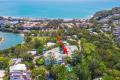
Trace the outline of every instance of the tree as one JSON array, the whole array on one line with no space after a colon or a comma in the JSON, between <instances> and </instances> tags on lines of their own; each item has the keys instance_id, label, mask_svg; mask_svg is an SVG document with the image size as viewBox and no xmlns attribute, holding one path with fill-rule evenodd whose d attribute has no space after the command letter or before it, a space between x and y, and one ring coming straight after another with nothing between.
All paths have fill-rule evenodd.
<instances>
[{"instance_id":1,"label":"tree","mask_svg":"<svg viewBox=\"0 0 120 80\"><path fill-rule=\"evenodd\" d=\"M65 80L78 80L77 74L75 74L75 71L70 71L72 72L68 72L66 73L66 77L67 79Z\"/></svg>"},{"instance_id":2,"label":"tree","mask_svg":"<svg viewBox=\"0 0 120 80\"><path fill-rule=\"evenodd\" d=\"M45 80L46 76L45 78L47 71L44 66L42 66L40 67L34 68L32 71L32 77L36 80Z\"/></svg>"},{"instance_id":3,"label":"tree","mask_svg":"<svg viewBox=\"0 0 120 80\"><path fill-rule=\"evenodd\" d=\"M5 26L5 28L10 28L11 26L10 22L9 24L8 22Z\"/></svg>"},{"instance_id":4,"label":"tree","mask_svg":"<svg viewBox=\"0 0 120 80\"><path fill-rule=\"evenodd\" d=\"M41 44L37 50L37 54L42 54L43 52L43 48L44 48L42 44Z\"/></svg>"},{"instance_id":5,"label":"tree","mask_svg":"<svg viewBox=\"0 0 120 80\"><path fill-rule=\"evenodd\" d=\"M1 57L0 58L0 69L4 69L8 68L9 64L9 58Z\"/></svg>"},{"instance_id":6,"label":"tree","mask_svg":"<svg viewBox=\"0 0 120 80\"><path fill-rule=\"evenodd\" d=\"M114 78L112 76L105 74L102 79L103 80L114 80Z\"/></svg>"},{"instance_id":7,"label":"tree","mask_svg":"<svg viewBox=\"0 0 120 80\"><path fill-rule=\"evenodd\" d=\"M29 42L33 39L29 36L27 36L25 39L26 42Z\"/></svg>"},{"instance_id":8,"label":"tree","mask_svg":"<svg viewBox=\"0 0 120 80\"><path fill-rule=\"evenodd\" d=\"M31 54L27 53L24 53L20 55L23 60L23 63L27 65L27 67L32 69L34 67L33 62L33 56Z\"/></svg>"},{"instance_id":9,"label":"tree","mask_svg":"<svg viewBox=\"0 0 120 80\"><path fill-rule=\"evenodd\" d=\"M19 44L15 47L14 54L15 52L14 56L16 56L18 58L22 56L22 54L23 56L25 52L26 53L28 49L28 47L22 44Z\"/></svg>"},{"instance_id":10,"label":"tree","mask_svg":"<svg viewBox=\"0 0 120 80\"><path fill-rule=\"evenodd\" d=\"M27 53L22 53L24 54L21 54L22 59L23 57L23 61L32 61L33 60L33 56L31 54Z\"/></svg>"},{"instance_id":11,"label":"tree","mask_svg":"<svg viewBox=\"0 0 120 80\"><path fill-rule=\"evenodd\" d=\"M54 79L57 80L67 80L66 75L65 77L66 73L66 69L64 65L55 65L51 68L51 73L54 75Z\"/></svg>"},{"instance_id":12,"label":"tree","mask_svg":"<svg viewBox=\"0 0 120 80\"><path fill-rule=\"evenodd\" d=\"M79 80L91 80L91 74L90 76L89 65L88 67L89 63L87 63L85 58L83 58L81 63L77 64L74 68L74 70L79 78Z\"/></svg>"},{"instance_id":13,"label":"tree","mask_svg":"<svg viewBox=\"0 0 120 80\"><path fill-rule=\"evenodd\" d=\"M22 63L26 65L29 69L33 69L34 67L34 65L32 61L23 61Z\"/></svg>"},{"instance_id":14,"label":"tree","mask_svg":"<svg viewBox=\"0 0 120 80\"><path fill-rule=\"evenodd\" d=\"M43 65L44 63L44 58L40 58L36 60L36 64L39 65Z\"/></svg>"},{"instance_id":15,"label":"tree","mask_svg":"<svg viewBox=\"0 0 120 80\"><path fill-rule=\"evenodd\" d=\"M41 44L39 39L35 38L34 40L33 47L36 49L38 49Z\"/></svg>"},{"instance_id":16,"label":"tree","mask_svg":"<svg viewBox=\"0 0 120 80\"><path fill-rule=\"evenodd\" d=\"M42 52L42 49L44 46L43 42L37 38L36 38L33 40L33 46L35 49L38 49L38 51ZM38 49L38 48L40 48ZM40 50L39 50L40 49Z\"/></svg>"}]
</instances>

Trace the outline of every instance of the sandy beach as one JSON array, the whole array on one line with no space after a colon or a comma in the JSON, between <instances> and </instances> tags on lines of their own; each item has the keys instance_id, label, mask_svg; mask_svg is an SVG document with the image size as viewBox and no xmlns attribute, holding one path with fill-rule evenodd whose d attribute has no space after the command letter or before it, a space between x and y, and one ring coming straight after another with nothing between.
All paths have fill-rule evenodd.
<instances>
[{"instance_id":1,"label":"sandy beach","mask_svg":"<svg viewBox=\"0 0 120 80\"><path fill-rule=\"evenodd\" d=\"M0 42L1 44L4 40L4 38L0 37Z\"/></svg>"}]
</instances>

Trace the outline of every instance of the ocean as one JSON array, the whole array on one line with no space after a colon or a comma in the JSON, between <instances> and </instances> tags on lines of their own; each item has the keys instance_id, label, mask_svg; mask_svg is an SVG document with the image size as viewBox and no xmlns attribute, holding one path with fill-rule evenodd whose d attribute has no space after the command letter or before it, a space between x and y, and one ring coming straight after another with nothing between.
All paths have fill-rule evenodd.
<instances>
[{"instance_id":1,"label":"ocean","mask_svg":"<svg viewBox=\"0 0 120 80\"><path fill-rule=\"evenodd\" d=\"M120 5L120 0L0 0L0 16L9 16L20 17L24 17L41 18L87 18L94 14L95 12L106 9L110 9L114 7L119 7Z\"/></svg>"}]
</instances>

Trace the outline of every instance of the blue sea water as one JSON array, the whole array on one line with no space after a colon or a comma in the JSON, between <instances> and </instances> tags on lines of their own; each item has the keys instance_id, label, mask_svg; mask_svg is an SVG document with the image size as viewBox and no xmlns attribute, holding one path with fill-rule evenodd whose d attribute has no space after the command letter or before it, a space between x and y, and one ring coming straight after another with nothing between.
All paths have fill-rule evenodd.
<instances>
[{"instance_id":1,"label":"blue sea water","mask_svg":"<svg viewBox=\"0 0 120 80\"><path fill-rule=\"evenodd\" d=\"M0 16L9 16L22 17L26 17L43 18L85 18L89 17L95 13L95 12L100 10L109 9L113 7L119 7L120 5L120 0L0 0Z\"/></svg>"},{"instance_id":2,"label":"blue sea water","mask_svg":"<svg viewBox=\"0 0 120 80\"><path fill-rule=\"evenodd\" d=\"M0 0L0 16L8 16L21 17L25 17L42 18L87 18L94 14L97 10L98 11L106 9L111 9L113 7L120 7L120 0ZM8 33L0 32L0 36L4 37L5 41L2 43L0 43L0 50L3 49L10 48L11 46L15 46L16 44L20 44L24 39L23 37L17 34Z\"/></svg>"}]
</instances>

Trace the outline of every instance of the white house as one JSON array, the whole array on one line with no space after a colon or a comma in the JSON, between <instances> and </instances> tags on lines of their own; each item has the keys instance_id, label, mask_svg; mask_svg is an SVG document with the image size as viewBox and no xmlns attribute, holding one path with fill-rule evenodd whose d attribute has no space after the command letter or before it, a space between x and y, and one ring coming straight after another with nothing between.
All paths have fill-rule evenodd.
<instances>
[{"instance_id":1,"label":"white house","mask_svg":"<svg viewBox=\"0 0 120 80\"><path fill-rule=\"evenodd\" d=\"M26 52L33 55L34 55L38 54L37 53L36 49L33 49L33 50Z\"/></svg>"},{"instance_id":2,"label":"white house","mask_svg":"<svg viewBox=\"0 0 120 80\"><path fill-rule=\"evenodd\" d=\"M92 80L102 80L101 76L100 78L96 78Z\"/></svg>"},{"instance_id":3,"label":"white house","mask_svg":"<svg viewBox=\"0 0 120 80\"><path fill-rule=\"evenodd\" d=\"M12 64L17 64L21 62L22 60L22 58L12 58L11 60Z\"/></svg>"},{"instance_id":4,"label":"white house","mask_svg":"<svg viewBox=\"0 0 120 80\"><path fill-rule=\"evenodd\" d=\"M115 26L113 30L113 35L118 36L120 36L120 26Z\"/></svg>"},{"instance_id":5,"label":"white house","mask_svg":"<svg viewBox=\"0 0 120 80\"><path fill-rule=\"evenodd\" d=\"M107 25L109 24L103 24L105 25L101 26L101 30L105 32L111 31L111 26Z\"/></svg>"},{"instance_id":6,"label":"white house","mask_svg":"<svg viewBox=\"0 0 120 80\"><path fill-rule=\"evenodd\" d=\"M25 64L15 64L17 65L10 66L10 80L31 80L30 74L31 73L27 71L27 68Z\"/></svg>"},{"instance_id":7,"label":"white house","mask_svg":"<svg viewBox=\"0 0 120 80\"><path fill-rule=\"evenodd\" d=\"M0 70L0 80L3 80L3 78L5 75L5 70Z\"/></svg>"},{"instance_id":8,"label":"white house","mask_svg":"<svg viewBox=\"0 0 120 80\"><path fill-rule=\"evenodd\" d=\"M50 47L55 45L55 43L53 42L48 42L46 45L46 47Z\"/></svg>"},{"instance_id":9,"label":"white house","mask_svg":"<svg viewBox=\"0 0 120 80\"><path fill-rule=\"evenodd\" d=\"M57 64L64 64L64 59L67 55L63 53L62 49L61 51L59 47L56 48L52 49L45 52L44 55L44 59L45 65L48 65L52 63ZM79 49L76 48L78 47L74 45L72 46L67 45L66 47L68 52L68 56L71 56L69 55L73 54L74 51Z\"/></svg>"}]
</instances>

